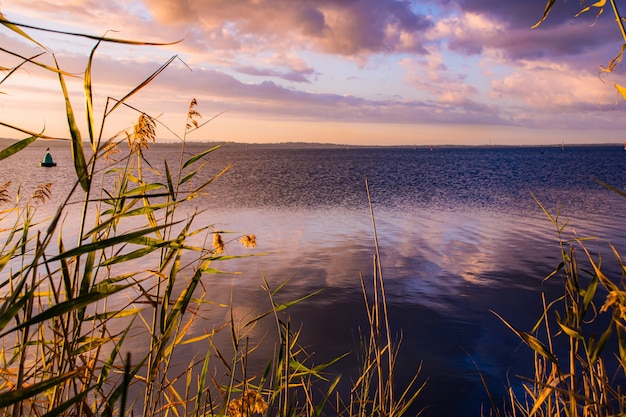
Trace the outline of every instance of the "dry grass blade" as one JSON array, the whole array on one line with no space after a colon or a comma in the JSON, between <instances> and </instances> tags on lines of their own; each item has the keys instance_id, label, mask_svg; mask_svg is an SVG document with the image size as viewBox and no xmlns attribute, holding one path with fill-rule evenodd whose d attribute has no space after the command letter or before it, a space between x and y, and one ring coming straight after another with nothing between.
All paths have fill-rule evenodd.
<instances>
[{"instance_id":1,"label":"dry grass blade","mask_svg":"<svg viewBox=\"0 0 626 417\"><path fill-rule=\"evenodd\" d=\"M1 84L6 80L14 73L25 64L29 62L31 62L36 58L44 54L43 52L38 54L37 54L27 59L22 61L22 62L11 69L1 81L0 79L0 84Z\"/></svg>"},{"instance_id":2,"label":"dry grass blade","mask_svg":"<svg viewBox=\"0 0 626 417\"><path fill-rule=\"evenodd\" d=\"M25 57L19 54L7 49L0 46L0 51L4 52L8 54L16 57L22 60L22 61L30 63L50 71L55 73L62 74L66 76L75 77L73 74L63 71L58 68L52 67L41 63L31 58ZM36 58L40 55L35 55Z\"/></svg>"},{"instance_id":3,"label":"dry grass blade","mask_svg":"<svg viewBox=\"0 0 626 417\"><path fill-rule=\"evenodd\" d=\"M173 56L157 70L141 83L128 93L121 99L114 104L113 107L106 112L105 117L112 113L115 109L121 105L130 97L139 91L150 83L154 79L172 63L178 56Z\"/></svg>"}]
</instances>

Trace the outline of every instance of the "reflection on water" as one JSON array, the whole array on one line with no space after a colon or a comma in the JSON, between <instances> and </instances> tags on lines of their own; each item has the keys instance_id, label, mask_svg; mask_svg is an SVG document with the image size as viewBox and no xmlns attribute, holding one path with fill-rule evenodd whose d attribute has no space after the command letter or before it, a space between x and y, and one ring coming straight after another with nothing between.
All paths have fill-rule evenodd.
<instances>
[{"instance_id":1,"label":"reflection on water","mask_svg":"<svg viewBox=\"0 0 626 417\"><path fill-rule=\"evenodd\" d=\"M259 246L250 252L266 255L229 261L215 267L242 274L205 277L207 296L218 303L234 302L236 318L243 320L267 309L270 303L261 288L263 275L275 289L284 280L290 280L280 296L287 301L323 288L322 293L291 309L292 322L303 322L302 341L311 346L314 361L323 362L356 348L359 327L366 323L359 276L371 280L374 244L364 179L369 178L394 333L402 334L399 375L407 380L423 361L422 375L430 380L418 402L419 408L429 406L423 415L480 415L481 405L489 403L474 366L475 361L496 394L502 394L508 376L527 374L533 357L490 311L496 311L522 329L531 328L541 308L538 290L559 284L542 281L560 261L555 230L531 196L531 191L553 215L561 206L561 218L571 221L565 231L567 237L597 235L600 239L588 243L592 253L603 253L609 271L614 267L605 241L609 240L619 248L626 243L622 230L626 200L606 190L591 179L595 176L622 189L626 183L626 154L619 147L561 148L375 149L225 149L212 154L207 178L235 160L236 166L210 188L210 194L199 202L205 211L197 218L197 225L215 224L216 228L256 234ZM54 182L57 200L67 192L72 175L68 152L54 154L59 166L49 171L31 168L39 149L29 149L0 166L0 178L14 180L27 170L34 172L23 180L25 189L47 180ZM210 308L210 323L196 324L198 333L229 318L227 308ZM357 367L355 355L341 361L346 384ZM172 150L155 147L149 155L156 167ZM272 329L257 327L252 337L260 338ZM244 249L231 244L229 254L243 253Z\"/></svg>"}]
</instances>

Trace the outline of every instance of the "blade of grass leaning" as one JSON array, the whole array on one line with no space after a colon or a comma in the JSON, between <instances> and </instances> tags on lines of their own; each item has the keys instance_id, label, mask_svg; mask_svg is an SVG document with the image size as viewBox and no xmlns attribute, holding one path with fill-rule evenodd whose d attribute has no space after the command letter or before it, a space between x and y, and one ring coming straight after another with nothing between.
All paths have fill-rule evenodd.
<instances>
[{"instance_id":1,"label":"blade of grass leaning","mask_svg":"<svg viewBox=\"0 0 626 417\"><path fill-rule=\"evenodd\" d=\"M612 332L613 324L612 326L612 322L603 333L594 348L592 353L589 358L590 365L595 365L599 358Z\"/></svg>"},{"instance_id":2,"label":"blade of grass leaning","mask_svg":"<svg viewBox=\"0 0 626 417\"><path fill-rule=\"evenodd\" d=\"M537 28L539 25L545 21L556 1L557 0L548 0L544 11L542 16L540 20L532 26L531 25L531 29Z\"/></svg>"},{"instance_id":3,"label":"blade of grass leaning","mask_svg":"<svg viewBox=\"0 0 626 417\"><path fill-rule=\"evenodd\" d=\"M67 121L71 136L71 146L74 164L76 173L82 187L85 192L89 192L90 183L90 179L88 175L86 163L80 131L77 126L66 85L62 74L59 73L59 79L65 101ZM53 54L54 60L57 68L59 68L56 59Z\"/></svg>"},{"instance_id":4,"label":"blade of grass leaning","mask_svg":"<svg viewBox=\"0 0 626 417\"><path fill-rule=\"evenodd\" d=\"M27 60L23 60L22 62L14 67L0 80L0 84L1 84L5 81L14 73L25 64L30 61L31 61L40 56L44 54L44 52L42 52L31 57ZM3 69L5 71L9 69Z\"/></svg>"},{"instance_id":5,"label":"blade of grass leaning","mask_svg":"<svg viewBox=\"0 0 626 417\"><path fill-rule=\"evenodd\" d=\"M183 166L183 169L186 168L194 163L198 160L210 153L222 147L222 145L220 144L193 156L186 161Z\"/></svg>"},{"instance_id":6,"label":"blade of grass leaning","mask_svg":"<svg viewBox=\"0 0 626 417\"><path fill-rule=\"evenodd\" d=\"M104 291L96 290L84 295L60 303L52 306L28 320L25 321L13 328L0 334L1 338L13 332L54 318L69 312L81 309L96 302L109 297L114 294L124 290L132 286L134 284L126 284L128 285L110 286Z\"/></svg>"},{"instance_id":7,"label":"blade of grass leaning","mask_svg":"<svg viewBox=\"0 0 626 417\"><path fill-rule=\"evenodd\" d=\"M558 366L558 361L556 357L549 350L543 343L533 336L516 328L509 323L502 317L494 311L490 310L496 316L519 337L525 343L533 350L539 354L552 362Z\"/></svg>"},{"instance_id":8,"label":"blade of grass leaning","mask_svg":"<svg viewBox=\"0 0 626 417\"><path fill-rule=\"evenodd\" d=\"M0 126L3 126L13 130L15 130L28 135L33 136L39 139L58 140L67 140L67 139L51 137L51 136L44 135L41 133L36 133L7 123L3 122L0 121Z\"/></svg>"},{"instance_id":9,"label":"blade of grass leaning","mask_svg":"<svg viewBox=\"0 0 626 417\"><path fill-rule=\"evenodd\" d=\"M92 386L84 389L80 392L76 394L71 398L48 412L42 415L41 417L55 417L64 416L68 415L67 410L71 407L80 402L84 400L87 395L96 388L96 386Z\"/></svg>"},{"instance_id":10,"label":"blade of grass leaning","mask_svg":"<svg viewBox=\"0 0 626 417\"><path fill-rule=\"evenodd\" d=\"M72 74L54 67L49 66L41 63L35 60L21 55L10 50L8 50L0 46L0 51L1 51L18 58L22 60L45 69L52 72L72 77L77 77Z\"/></svg>"},{"instance_id":11,"label":"blade of grass leaning","mask_svg":"<svg viewBox=\"0 0 626 417\"><path fill-rule=\"evenodd\" d=\"M59 254L50 259L51 262L65 258L69 258L82 255L90 252L99 250L119 244L126 243L134 239L167 227L171 225L160 225L156 227L152 227L106 239L82 245ZM175 225L176 223L171 224Z\"/></svg>"},{"instance_id":12,"label":"blade of grass leaning","mask_svg":"<svg viewBox=\"0 0 626 417\"><path fill-rule=\"evenodd\" d=\"M154 79L172 63L177 57L177 55L174 55L165 63L158 69L146 79L138 85L121 99L114 104L108 111L105 115L105 117L112 113L113 111L121 105L129 98L151 82Z\"/></svg>"},{"instance_id":13,"label":"blade of grass leaning","mask_svg":"<svg viewBox=\"0 0 626 417\"><path fill-rule=\"evenodd\" d=\"M19 29L21 27L29 29L34 29L40 31L64 35L68 35L74 37L79 37L99 41L132 45L147 46L166 46L180 43L183 39L171 42L150 42L138 41L100 36L91 35L83 33L57 30L15 22L8 20L1 15L0 16L0 23L6 25L4 26L10 25ZM47 49L43 45L42 48Z\"/></svg>"},{"instance_id":14,"label":"blade of grass leaning","mask_svg":"<svg viewBox=\"0 0 626 417\"><path fill-rule=\"evenodd\" d=\"M323 415L323 409L327 402L330 397L335 390L341 379L341 374L335 378L335 379L331 384L327 390L323 398L319 402L315 408L311 417L319 417Z\"/></svg>"},{"instance_id":15,"label":"blade of grass leaning","mask_svg":"<svg viewBox=\"0 0 626 417\"><path fill-rule=\"evenodd\" d=\"M211 356L211 351L208 349L204 359L203 363L198 380L198 387L196 393L193 416L199 417L205 414L201 413L201 407L205 402L203 398L204 391L209 364Z\"/></svg>"},{"instance_id":16,"label":"blade of grass leaning","mask_svg":"<svg viewBox=\"0 0 626 417\"><path fill-rule=\"evenodd\" d=\"M58 376L21 388L0 393L0 408L7 407L29 398L63 383L68 380L77 376L85 370L79 368Z\"/></svg>"},{"instance_id":17,"label":"blade of grass leaning","mask_svg":"<svg viewBox=\"0 0 626 417\"><path fill-rule=\"evenodd\" d=\"M31 136L31 137L21 140L15 143L0 151L0 160L5 159L15 154L25 148L37 139L35 136Z\"/></svg>"},{"instance_id":18,"label":"blade of grass leaning","mask_svg":"<svg viewBox=\"0 0 626 417\"><path fill-rule=\"evenodd\" d=\"M4 302L0 308L0 331L2 331L17 315L27 303L31 299L33 298L35 291L38 287L33 287L26 292L22 297L17 297L18 294L14 294L16 298L11 297Z\"/></svg>"},{"instance_id":19,"label":"blade of grass leaning","mask_svg":"<svg viewBox=\"0 0 626 417\"><path fill-rule=\"evenodd\" d=\"M0 23L9 29L32 42L43 49L48 50L45 46L38 42L29 35L24 31L16 24L6 19L4 15L0 11Z\"/></svg>"},{"instance_id":20,"label":"blade of grass leaning","mask_svg":"<svg viewBox=\"0 0 626 417\"><path fill-rule=\"evenodd\" d=\"M95 52L102 41L98 41L91 51L88 60L87 66L84 75L84 87L86 106L87 127L90 141L93 152L96 152L99 144L96 138L94 129L95 127L94 116L92 82L92 65Z\"/></svg>"}]
</instances>

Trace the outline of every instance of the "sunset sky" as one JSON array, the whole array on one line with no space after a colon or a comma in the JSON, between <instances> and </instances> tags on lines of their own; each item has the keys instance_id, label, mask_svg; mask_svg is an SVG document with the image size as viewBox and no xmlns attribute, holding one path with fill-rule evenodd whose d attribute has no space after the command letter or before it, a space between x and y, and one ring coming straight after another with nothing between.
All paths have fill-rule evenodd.
<instances>
[{"instance_id":1,"label":"sunset sky","mask_svg":"<svg viewBox=\"0 0 626 417\"><path fill-rule=\"evenodd\" d=\"M558 1L547 20L537 29L529 28L541 18L547 0L419 0L37 0L0 1L0 10L8 19L18 23L92 35L153 42L180 42L167 46L139 46L104 44L97 49L93 66L94 101L100 118L108 97L121 98L175 54L179 57L148 86L130 99L130 105L155 117L181 137L189 102L195 97L204 120L220 115L189 138L193 140L249 142L313 142L380 145L617 143L626 140L626 103L616 95L612 82L626 84L626 75L620 65L612 75L600 74L600 66L606 66L620 50L622 39L610 7L596 20L597 8L575 18L582 7L578 1ZM24 65L0 85L0 121L57 137L69 137L58 79L34 65ZM35 39L54 52L61 68L80 77L67 80L72 102L86 140L82 76L95 41L24 28ZM30 57L43 50L2 26L0 30L0 47ZM105 139L132 126L138 113L124 108L113 115L104 128ZM1 52L0 67L10 68L21 61ZM0 137L25 138L23 133L0 128ZM159 126L159 138L174 139L173 133ZM52 66L52 56L49 52L36 59Z\"/></svg>"}]
</instances>

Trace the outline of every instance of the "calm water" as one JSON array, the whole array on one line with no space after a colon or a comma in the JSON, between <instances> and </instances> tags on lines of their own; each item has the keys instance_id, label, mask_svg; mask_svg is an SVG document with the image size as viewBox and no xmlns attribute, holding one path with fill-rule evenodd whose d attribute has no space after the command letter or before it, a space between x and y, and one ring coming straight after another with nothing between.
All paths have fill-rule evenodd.
<instances>
[{"instance_id":1,"label":"calm water","mask_svg":"<svg viewBox=\"0 0 626 417\"><path fill-rule=\"evenodd\" d=\"M228 301L232 292L237 315L243 318L266 309L269 303L260 288L264 275L273 286L290 279L281 296L285 301L322 288L323 293L291 309L292 323L302 323L302 339L317 364L356 348L358 328L366 323L359 275L370 278L374 243L365 184L369 180L394 333L401 336L399 386L423 363L420 382L429 379L425 391L417 400L417 410L427 406L424 416L460 415L478 416L489 403L473 362L477 363L495 395L501 397L508 380L515 384L517 375L532 376L532 355L490 311L495 311L520 328L529 330L540 312L540 289L557 294L559 285L541 282L560 261L555 231L530 194L534 194L550 212L570 221L564 236L599 236L588 244L593 253L601 253L608 272L618 271L609 254L607 240L626 253L624 227L626 200L595 183L594 176L622 190L626 184L626 150L616 147L579 147L395 149L255 149L223 148L210 156L209 173L214 173L233 161L235 166L210 188L210 195L199 201L203 211L198 224L215 224L217 228L256 234L259 246L252 252L270 252L264 256L222 264L221 269L242 274L210 277L209 297ZM68 191L72 176L69 150L53 149L59 167L46 170L34 167L43 154L42 148L33 148L0 163L0 181L22 181L25 191L44 181L53 181L57 201ZM176 150L154 147L148 157L161 170L163 158L177 161ZM358 365L354 354L343 360L339 368L348 382ZM213 318L217 322L227 314L216 310ZM259 336L268 329L255 329Z\"/></svg>"}]
</instances>

